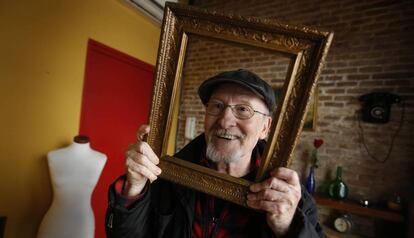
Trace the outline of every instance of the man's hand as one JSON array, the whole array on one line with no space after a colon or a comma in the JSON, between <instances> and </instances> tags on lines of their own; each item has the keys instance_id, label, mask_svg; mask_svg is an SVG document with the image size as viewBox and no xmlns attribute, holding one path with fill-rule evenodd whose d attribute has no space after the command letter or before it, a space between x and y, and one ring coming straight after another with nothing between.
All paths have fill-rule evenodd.
<instances>
[{"instance_id":1,"label":"man's hand","mask_svg":"<svg viewBox=\"0 0 414 238\"><path fill-rule=\"evenodd\" d=\"M148 179L152 182L157 179L157 176L161 174L161 169L156 165L159 163L159 159L150 146L144 140L145 136L148 134L150 129L148 125L143 125L138 129L137 136L137 143L130 145L126 154L126 168L127 180L123 192L124 195L131 197L140 194L144 187Z\"/></svg>"},{"instance_id":2,"label":"man's hand","mask_svg":"<svg viewBox=\"0 0 414 238\"><path fill-rule=\"evenodd\" d=\"M287 233L291 224L299 201L301 197L301 188L299 178L296 172L290 169L281 167L272 172L271 173L271 177L259 183L256 183L250 186L251 193L248 194L247 199L247 204L252 208L265 211L267 214L266 218L269 226L276 235L282 235Z\"/></svg>"}]
</instances>

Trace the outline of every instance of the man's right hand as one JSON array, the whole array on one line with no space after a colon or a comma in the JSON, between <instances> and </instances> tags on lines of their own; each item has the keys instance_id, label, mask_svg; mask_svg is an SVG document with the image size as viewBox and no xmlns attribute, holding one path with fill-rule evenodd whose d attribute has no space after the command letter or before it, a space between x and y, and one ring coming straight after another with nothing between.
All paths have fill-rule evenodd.
<instances>
[{"instance_id":1,"label":"man's right hand","mask_svg":"<svg viewBox=\"0 0 414 238\"><path fill-rule=\"evenodd\" d=\"M149 125L143 125L138 129L137 136L137 143L130 145L126 154L126 168L127 180L123 191L123 195L130 197L136 196L141 193L148 179L152 182L162 173L161 169L157 166L159 162L159 159L152 149L149 144L144 141L145 136L149 133L150 129Z\"/></svg>"}]
</instances>

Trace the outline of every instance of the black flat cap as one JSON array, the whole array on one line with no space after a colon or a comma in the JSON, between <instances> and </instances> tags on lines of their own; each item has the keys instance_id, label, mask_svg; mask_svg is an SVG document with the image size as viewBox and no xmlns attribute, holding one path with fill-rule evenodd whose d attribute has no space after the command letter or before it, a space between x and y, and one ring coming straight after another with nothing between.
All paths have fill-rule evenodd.
<instances>
[{"instance_id":1,"label":"black flat cap","mask_svg":"<svg viewBox=\"0 0 414 238\"><path fill-rule=\"evenodd\" d=\"M224 83L234 83L244 87L250 90L262 98L269 110L270 114L272 114L276 106L275 94L271 86L265 81L255 74L247 70L240 69L233 71L226 71L219 74L208 79L201 84L198 90L199 96L203 104L208 103L211 95L216 87Z\"/></svg>"}]
</instances>

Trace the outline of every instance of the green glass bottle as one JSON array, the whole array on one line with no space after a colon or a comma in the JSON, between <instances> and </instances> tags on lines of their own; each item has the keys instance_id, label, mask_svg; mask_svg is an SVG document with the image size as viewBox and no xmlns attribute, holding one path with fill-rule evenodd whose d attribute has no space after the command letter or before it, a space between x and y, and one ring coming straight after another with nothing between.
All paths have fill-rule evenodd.
<instances>
[{"instance_id":1,"label":"green glass bottle","mask_svg":"<svg viewBox=\"0 0 414 238\"><path fill-rule=\"evenodd\" d=\"M335 180L332 181L329 187L329 196L334 199L341 200L346 198L348 194L348 188L346 184L342 181L342 167L340 166L338 166Z\"/></svg>"}]
</instances>

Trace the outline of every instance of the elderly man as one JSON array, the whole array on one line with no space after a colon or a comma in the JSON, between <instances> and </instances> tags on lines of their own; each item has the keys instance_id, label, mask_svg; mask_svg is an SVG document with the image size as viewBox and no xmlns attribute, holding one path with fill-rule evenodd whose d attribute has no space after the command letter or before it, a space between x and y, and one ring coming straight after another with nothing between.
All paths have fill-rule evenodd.
<instances>
[{"instance_id":1,"label":"elderly man","mask_svg":"<svg viewBox=\"0 0 414 238\"><path fill-rule=\"evenodd\" d=\"M138 142L128 150L126 161L127 175L120 177L109 189L109 205L106 218L107 237L166 237L170 238L255 237L324 237L317 220L317 210L311 197L301 187L297 173L287 168L279 168L271 173L269 178L261 182L251 185L247 200L250 209L162 180L155 181L162 172L158 165L159 159L147 143L142 140L149 131L149 126L141 126L138 132ZM205 133L197 137L174 156L215 169L220 172L247 179L254 178L264 147L266 138L272 121L271 115L276 103L272 88L255 74L246 70L236 70L221 73L203 82L197 92L206 108L204 124Z\"/></svg>"}]
</instances>

